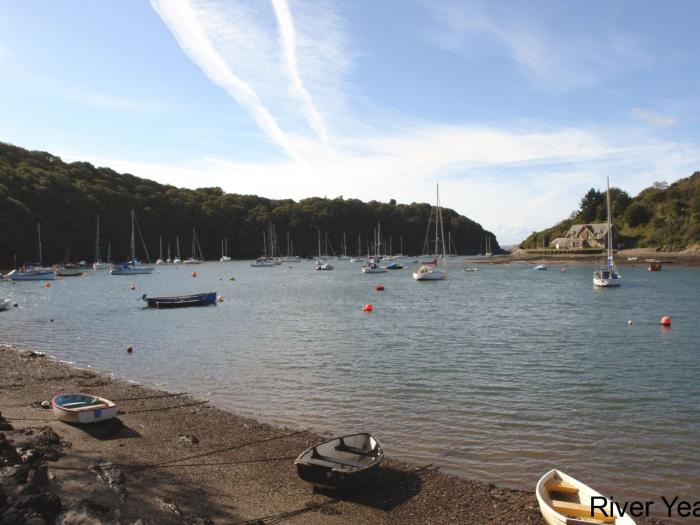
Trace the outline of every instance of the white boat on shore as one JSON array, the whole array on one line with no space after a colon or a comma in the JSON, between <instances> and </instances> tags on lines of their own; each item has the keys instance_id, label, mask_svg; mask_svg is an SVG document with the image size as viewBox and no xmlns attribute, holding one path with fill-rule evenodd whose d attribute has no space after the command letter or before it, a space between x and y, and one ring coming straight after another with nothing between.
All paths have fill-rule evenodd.
<instances>
[{"instance_id":1,"label":"white boat on shore","mask_svg":"<svg viewBox=\"0 0 700 525\"><path fill-rule=\"evenodd\" d=\"M59 420L68 423L81 423L83 424L94 423L111 419L115 417L118 409L115 403L104 398L90 395L75 393L69 394L60 394L53 397L51 401L52 410Z\"/></svg>"},{"instance_id":2,"label":"white boat on shore","mask_svg":"<svg viewBox=\"0 0 700 525\"><path fill-rule=\"evenodd\" d=\"M558 470L554 469L545 474L536 485L536 496L544 521L549 525L584 525L599 524L636 525L633 519L628 516L621 517L617 508L611 510L609 501L598 492L572 477ZM598 505L605 500L605 514L599 508L593 509L594 505Z\"/></svg>"}]
</instances>

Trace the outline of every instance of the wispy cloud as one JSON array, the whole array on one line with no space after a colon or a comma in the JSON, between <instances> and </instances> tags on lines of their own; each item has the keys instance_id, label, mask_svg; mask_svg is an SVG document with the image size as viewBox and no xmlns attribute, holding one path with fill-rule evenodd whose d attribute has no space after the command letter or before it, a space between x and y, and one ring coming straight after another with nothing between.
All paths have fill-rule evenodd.
<instances>
[{"instance_id":1,"label":"wispy cloud","mask_svg":"<svg viewBox=\"0 0 700 525\"><path fill-rule=\"evenodd\" d=\"M662 114L639 108L634 108L630 111L630 115L636 119L657 127L666 128L674 127L678 125L678 120L674 117L670 115L666 115Z\"/></svg>"},{"instance_id":2,"label":"wispy cloud","mask_svg":"<svg viewBox=\"0 0 700 525\"><path fill-rule=\"evenodd\" d=\"M291 81L290 91L301 100L310 126L316 132L324 147L328 149L328 138L325 123L315 105L311 95L305 87L299 72L296 45L296 33L290 9L287 0L271 0L273 5L279 28L280 42Z\"/></svg>"},{"instance_id":3,"label":"wispy cloud","mask_svg":"<svg viewBox=\"0 0 700 525\"><path fill-rule=\"evenodd\" d=\"M263 103L253 87L236 75L212 43L203 27L202 18L207 17L209 13L203 10L199 11L187 0L152 0L152 5L171 31L181 47L193 62L197 64L209 78L213 82L226 90L228 94L242 106L248 109L259 127L293 159L303 162L303 159L293 146L289 138L270 111ZM206 21L210 24L217 24L216 20L210 18Z\"/></svg>"},{"instance_id":4,"label":"wispy cloud","mask_svg":"<svg viewBox=\"0 0 700 525\"><path fill-rule=\"evenodd\" d=\"M503 4L477 1L461 2L426 2L425 7L437 23L437 28L426 36L435 44L448 50L473 56L479 53L494 54L503 53L520 66L525 75L533 82L546 89L561 89L568 90L591 86L629 71L647 67L654 61L634 37L615 25L616 13L611 5L606 16L604 8L591 24L571 23L571 17L561 12L554 18L557 8L547 3L545 9L537 9L529 2L526 9L518 4Z\"/></svg>"}]
</instances>

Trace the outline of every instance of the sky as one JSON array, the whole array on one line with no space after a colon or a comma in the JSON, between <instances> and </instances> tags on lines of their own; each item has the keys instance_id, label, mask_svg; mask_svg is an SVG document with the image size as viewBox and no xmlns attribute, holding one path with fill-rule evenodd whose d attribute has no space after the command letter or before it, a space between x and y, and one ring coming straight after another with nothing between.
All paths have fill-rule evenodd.
<instances>
[{"instance_id":1,"label":"sky","mask_svg":"<svg viewBox=\"0 0 700 525\"><path fill-rule=\"evenodd\" d=\"M356 0L348 1L308 0L23 0L0 0L0 141L56 154L68 161L82 160L180 187L219 186L226 191L276 198L337 197L431 203L439 181L442 202L494 232L502 245L518 243L531 233L569 216L589 187L604 188L606 177L633 196L657 180L671 182L700 169L700 71L698 67L700 3L694 0L577 2L549 1Z\"/></svg>"}]
</instances>

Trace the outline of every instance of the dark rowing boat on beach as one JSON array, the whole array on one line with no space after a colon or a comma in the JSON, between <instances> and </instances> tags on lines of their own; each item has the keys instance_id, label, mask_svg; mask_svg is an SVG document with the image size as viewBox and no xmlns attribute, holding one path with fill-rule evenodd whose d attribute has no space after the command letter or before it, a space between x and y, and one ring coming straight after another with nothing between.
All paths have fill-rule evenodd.
<instances>
[{"instance_id":1,"label":"dark rowing boat on beach","mask_svg":"<svg viewBox=\"0 0 700 525\"><path fill-rule=\"evenodd\" d=\"M159 308L177 308L186 307L205 306L217 303L217 292L211 292L209 293L205 293L181 296L163 297L148 297L145 293L141 298L147 303L148 307Z\"/></svg>"},{"instance_id":2,"label":"dark rowing boat on beach","mask_svg":"<svg viewBox=\"0 0 700 525\"><path fill-rule=\"evenodd\" d=\"M377 475L380 461L383 456L383 450L381 445L374 437L367 433L360 433L335 438L311 447L300 454L295 463L299 477L317 487L336 489L352 488L365 484Z\"/></svg>"}]
</instances>

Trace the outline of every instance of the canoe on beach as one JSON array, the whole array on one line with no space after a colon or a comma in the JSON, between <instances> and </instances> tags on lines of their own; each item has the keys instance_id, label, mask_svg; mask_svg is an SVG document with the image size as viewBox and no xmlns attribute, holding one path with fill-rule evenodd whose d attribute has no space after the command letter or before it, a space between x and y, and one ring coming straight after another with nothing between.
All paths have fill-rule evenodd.
<instances>
[{"instance_id":1,"label":"canoe on beach","mask_svg":"<svg viewBox=\"0 0 700 525\"><path fill-rule=\"evenodd\" d=\"M208 292L204 293L182 296L160 297L149 297L145 294L141 297L147 303L148 307L159 308L177 308L188 307L205 306L217 303L217 292Z\"/></svg>"},{"instance_id":2,"label":"canoe on beach","mask_svg":"<svg viewBox=\"0 0 700 525\"><path fill-rule=\"evenodd\" d=\"M378 474L380 460L383 456L383 450L381 445L374 437L367 433L360 433L335 438L311 447L300 454L295 463L299 477L317 487L336 489L352 488L365 484Z\"/></svg>"},{"instance_id":3,"label":"canoe on beach","mask_svg":"<svg viewBox=\"0 0 700 525\"><path fill-rule=\"evenodd\" d=\"M117 415L117 405L113 402L104 398L85 394L72 393L55 395L51 401L52 410L59 420L68 423L94 423L111 419Z\"/></svg>"},{"instance_id":4,"label":"canoe on beach","mask_svg":"<svg viewBox=\"0 0 700 525\"><path fill-rule=\"evenodd\" d=\"M602 495L574 478L558 470L554 469L545 474L539 481L536 487L536 495L542 516L548 525L579 525L602 524L635 525L634 521L628 516L620 517L617 508L611 514L609 502L606 506L607 518L599 509L595 509L595 515L591 516L591 505L593 496L602 497Z\"/></svg>"}]
</instances>

